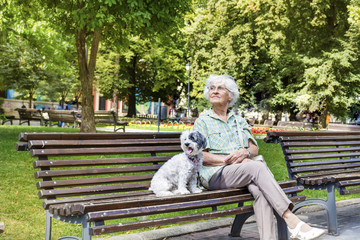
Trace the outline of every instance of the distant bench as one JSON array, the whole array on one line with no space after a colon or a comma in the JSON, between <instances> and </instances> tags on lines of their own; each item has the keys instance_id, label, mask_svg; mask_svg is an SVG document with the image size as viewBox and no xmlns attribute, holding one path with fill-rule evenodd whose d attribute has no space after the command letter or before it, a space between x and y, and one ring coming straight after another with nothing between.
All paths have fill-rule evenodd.
<instances>
[{"instance_id":1,"label":"distant bench","mask_svg":"<svg viewBox=\"0 0 360 240\"><path fill-rule=\"evenodd\" d=\"M114 111L100 110L99 110L94 112L95 123L101 123L110 124L114 126L114 132L116 132L119 130L123 130L123 132L125 132L125 128L128 124L128 122L126 121L119 121L117 115L116 117L116 113ZM79 118L77 118L77 124L81 125L81 119Z\"/></svg>"},{"instance_id":2,"label":"distant bench","mask_svg":"<svg viewBox=\"0 0 360 240\"><path fill-rule=\"evenodd\" d=\"M76 127L76 112L72 110L45 110L42 112L43 118L44 120L49 122L48 124L49 126L53 126L54 124L52 123L56 122L57 123L55 124L60 126L60 122L73 124L73 127Z\"/></svg>"},{"instance_id":3,"label":"distant bench","mask_svg":"<svg viewBox=\"0 0 360 240\"><path fill-rule=\"evenodd\" d=\"M360 131L360 125L341 124L333 123L329 123L327 127L329 131Z\"/></svg>"},{"instance_id":4,"label":"distant bench","mask_svg":"<svg viewBox=\"0 0 360 240\"><path fill-rule=\"evenodd\" d=\"M327 200L319 199L309 199L296 205L294 211L303 206L314 204L322 205L327 212L328 228L329 233L338 234L338 228L335 199L335 188L342 195L347 195L360 193L360 131L342 132L318 131L277 131L273 132L268 132L264 142L275 143L280 143L285 159L290 180L296 180L298 184L312 190L327 190Z\"/></svg>"},{"instance_id":5,"label":"distant bench","mask_svg":"<svg viewBox=\"0 0 360 240\"><path fill-rule=\"evenodd\" d=\"M18 108L16 110L18 111L19 115L19 125L26 123L30 126L30 121L39 121L41 126L46 125L40 110L40 109L19 108Z\"/></svg>"},{"instance_id":6,"label":"distant bench","mask_svg":"<svg viewBox=\"0 0 360 240\"><path fill-rule=\"evenodd\" d=\"M159 169L162 163L181 150L179 137L181 133L31 133L20 133L17 150L27 150L19 147L27 144L31 156L38 158L33 164L36 169L35 178L40 180L36 185L39 190L38 197L44 199L43 206L46 212L46 240L51 240L51 224L53 218L69 223L82 224L82 240L90 240L92 236L157 226L167 225L236 215L231 231L231 236L239 236L245 220L253 214L253 205L244 206L244 203L255 200L246 188L206 191L196 194L180 195L158 198L148 190L154 172ZM278 183L293 202L304 201L305 195L295 196L303 190L303 186L296 186L296 181L284 181ZM287 223L278 215L278 233L279 239L288 239Z\"/></svg>"},{"instance_id":7,"label":"distant bench","mask_svg":"<svg viewBox=\"0 0 360 240\"><path fill-rule=\"evenodd\" d=\"M313 128L313 124L311 123L306 122L290 121L280 121L276 124L278 125L273 127L276 128L301 128L306 129L308 130Z\"/></svg>"}]
</instances>

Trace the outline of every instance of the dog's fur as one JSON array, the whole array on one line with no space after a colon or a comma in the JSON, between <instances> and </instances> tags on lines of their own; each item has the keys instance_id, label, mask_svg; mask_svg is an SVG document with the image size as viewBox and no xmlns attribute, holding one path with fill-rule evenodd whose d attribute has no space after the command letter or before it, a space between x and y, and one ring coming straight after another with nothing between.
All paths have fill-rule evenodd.
<instances>
[{"instance_id":1,"label":"dog's fur","mask_svg":"<svg viewBox=\"0 0 360 240\"><path fill-rule=\"evenodd\" d=\"M187 130L182 133L180 138L181 140L181 147L184 152L174 156L161 166L161 167L155 174L153 178L149 189L155 193L157 197L167 196L179 194L199 193L203 191L197 187L197 174L202 166L203 158L202 150L206 147L206 139L200 132Z\"/></svg>"}]
</instances>

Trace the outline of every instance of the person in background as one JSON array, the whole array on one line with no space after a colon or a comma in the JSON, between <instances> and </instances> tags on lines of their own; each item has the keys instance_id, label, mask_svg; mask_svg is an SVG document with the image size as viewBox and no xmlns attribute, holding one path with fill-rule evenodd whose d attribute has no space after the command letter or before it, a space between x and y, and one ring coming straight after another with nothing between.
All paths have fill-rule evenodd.
<instances>
[{"instance_id":1,"label":"person in background","mask_svg":"<svg viewBox=\"0 0 360 240\"><path fill-rule=\"evenodd\" d=\"M232 77L225 75L211 75L206 82L204 94L212 106L210 109L201 114L195 122L193 129L198 131L206 137L207 141L207 147L204 151L204 155L203 166L200 172L200 177L202 185L210 190L246 187L253 196L255 200L253 205L260 237L260 239L276 239L276 232L275 221L273 210L284 219L287 224L292 239L301 239L303 240L314 239L325 233L324 229L314 228L301 221L296 215L291 212L293 205L281 188L264 162L251 160L258 155L258 148L257 143L251 134L250 128L245 119L228 109L233 106L239 97L239 91L236 83Z\"/></svg>"}]
</instances>

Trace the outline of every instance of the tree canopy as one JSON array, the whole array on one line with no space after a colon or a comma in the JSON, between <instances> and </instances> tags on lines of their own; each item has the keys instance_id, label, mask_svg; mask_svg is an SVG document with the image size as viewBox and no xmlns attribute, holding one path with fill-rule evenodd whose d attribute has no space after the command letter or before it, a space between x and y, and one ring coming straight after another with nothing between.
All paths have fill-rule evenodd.
<instances>
[{"instance_id":1,"label":"tree canopy","mask_svg":"<svg viewBox=\"0 0 360 240\"><path fill-rule=\"evenodd\" d=\"M222 0L216 1L208 0L206 7L199 8L190 20L186 31L188 35L188 48L191 58L195 90L192 94L200 99L205 78L211 73L226 74L234 76L241 90L241 103L247 106L257 106L261 109L268 108L274 110L292 111L295 107L298 111L320 112L323 126L328 113L341 118L359 95L359 24L348 20L352 14L356 20L357 1L332 0L326 1L302 1L298 0L282 1L261 0L229 1Z\"/></svg>"}]
</instances>

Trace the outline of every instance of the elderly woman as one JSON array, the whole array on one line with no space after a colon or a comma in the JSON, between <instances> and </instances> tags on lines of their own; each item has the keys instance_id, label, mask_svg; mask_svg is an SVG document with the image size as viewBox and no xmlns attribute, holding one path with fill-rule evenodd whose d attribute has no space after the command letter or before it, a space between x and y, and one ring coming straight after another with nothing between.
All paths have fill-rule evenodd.
<instances>
[{"instance_id":1,"label":"elderly woman","mask_svg":"<svg viewBox=\"0 0 360 240\"><path fill-rule=\"evenodd\" d=\"M274 220L273 209L286 221L292 239L314 239L322 235L325 231L321 229L311 227L307 224L303 222L294 214L291 211L293 204L284 193L265 164L259 161L252 160L258 153L258 148L256 140L252 137L250 129L245 119L235 114L229 107L233 106L239 97L239 93L237 85L232 77L225 75L212 75L207 79L204 91L205 96L213 107L205 112L195 121L194 129L199 131L207 138L207 148L204 152L204 165L200 172L201 182L207 188L212 190L217 189L247 187L255 200L253 205L259 232L261 239L276 239L275 218Z\"/></svg>"}]
</instances>

